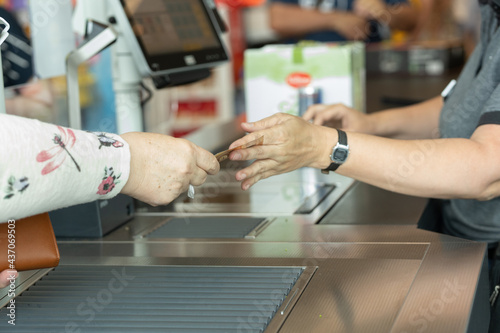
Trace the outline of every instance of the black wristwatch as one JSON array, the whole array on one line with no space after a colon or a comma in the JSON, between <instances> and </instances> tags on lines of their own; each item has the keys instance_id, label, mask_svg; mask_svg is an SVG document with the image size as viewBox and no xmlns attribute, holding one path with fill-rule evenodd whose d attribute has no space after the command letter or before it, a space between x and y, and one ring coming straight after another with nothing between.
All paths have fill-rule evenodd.
<instances>
[{"instance_id":1,"label":"black wristwatch","mask_svg":"<svg viewBox=\"0 0 500 333\"><path fill-rule=\"evenodd\" d=\"M331 156L330 154L331 163L328 168L321 171L327 175L330 171L336 171L340 165L341 165L347 160L349 153L349 147L347 139L347 136L345 132L337 128L338 134L338 140L337 144L333 148Z\"/></svg>"}]
</instances>

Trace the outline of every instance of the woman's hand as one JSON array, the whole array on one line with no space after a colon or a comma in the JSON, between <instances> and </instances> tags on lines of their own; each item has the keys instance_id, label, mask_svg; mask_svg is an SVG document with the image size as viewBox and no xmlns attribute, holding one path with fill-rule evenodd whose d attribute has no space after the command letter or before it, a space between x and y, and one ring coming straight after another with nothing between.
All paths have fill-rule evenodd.
<instances>
[{"instance_id":1,"label":"woman's hand","mask_svg":"<svg viewBox=\"0 0 500 333\"><path fill-rule=\"evenodd\" d=\"M373 123L369 121L368 116L365 114L341 104L326 105L318 104L310 107L303 116L306 121L310 121L316 125L326 126L334 128L339 128L348 131L354 132L369 133L373 133Z\"/></svg>"},{"instance_id":2,"label":"woman's hand","mask_svg":"<svg viewBox=\"0 0 500 333\"><path fill-rule=\"evenodd\" d=\"M248 123L241 124L244 130L251 133L243 138L236 141L229 148L233 148L245 144L264 135L264 145L234 151L230 155L230 160L249 160L258 159L254 163L236 174L236 179L242 182L242 189L246 190L259 181L268 177L292 171L305 166L324 169L329 166L330 162L329 156L333 142L337 141L337 131L328 128L314 125L300 118L286 114L279 113L252 124Z\"/></svg>"},{"instance_id":3,"label":"woman's hand","mask_svg":"<svg viewBox=\"0 0 500 333\"><path fill-rule=\"evenodd\" d=\"M120 135L129 144L131 155L131 167L129 179L121 192L154 206L167 204L187 190L189 185L199 186L205 182L208 174L216 174L219 170L220 166L214 155L187 140L175 138L165 135L150 133L142 133L134 132Z\"/></svg>"},{"instance_id":4,"label":"woman's hand","mask_svg":"<svg viewBox=\"0 0 500 333\"><path fill-rule=\"evenodd\" d=\"M3 288L7 287L10 283L12 279L14 279L18 277L18 272L14 270L5 270L1 272L0 273L0 289Z\"/></svg>"}]
</instances>

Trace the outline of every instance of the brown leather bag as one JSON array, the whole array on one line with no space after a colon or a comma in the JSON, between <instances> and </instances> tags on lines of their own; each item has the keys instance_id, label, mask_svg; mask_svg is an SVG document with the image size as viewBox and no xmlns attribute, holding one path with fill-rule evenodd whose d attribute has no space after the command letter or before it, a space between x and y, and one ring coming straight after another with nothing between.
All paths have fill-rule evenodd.
<instances>
[{"instance_id":1,"label":"brown leather bag","mask_svg":"<svg viewBox=\"0 0 500 333\"><path fill-rule=\"evenodd\" d=\"M6 269L12 269L11 264L18 271L56 267L59 263L60 257L55 237L48 213L42 214L15 221L15 223L0 223L0 272Z\"/></svg>"}]
</instances>

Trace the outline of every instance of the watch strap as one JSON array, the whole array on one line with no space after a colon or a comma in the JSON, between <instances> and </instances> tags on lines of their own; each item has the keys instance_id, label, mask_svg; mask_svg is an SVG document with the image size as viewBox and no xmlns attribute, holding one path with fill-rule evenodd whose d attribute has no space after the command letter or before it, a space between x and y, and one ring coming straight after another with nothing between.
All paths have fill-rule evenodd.
<instances>
[{"instance_id":1,"label":"watch strap","mask_svg":"<svg viewBox=\"0 0 500 333\"><path fill-rule=\"evenodd\" d=\"M339 144L346 146L348 145L347 138L347 136L345 132L339 129L337 129L338 135L338 140Z\"/></svg>"}]
</instances>

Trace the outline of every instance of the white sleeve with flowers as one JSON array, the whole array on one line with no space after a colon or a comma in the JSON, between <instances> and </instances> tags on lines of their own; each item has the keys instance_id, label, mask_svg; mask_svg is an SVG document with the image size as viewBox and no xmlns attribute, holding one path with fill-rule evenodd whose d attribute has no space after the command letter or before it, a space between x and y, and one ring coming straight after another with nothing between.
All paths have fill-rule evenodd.
<instances>
[{"instance_id":1,"label":"white sleeve with flowers","mask_svg":"<svg viewBox=\"0 0 500 333\"><path fill-rule=\"evenodd\" d=\"M109 199L118 194L128 180L130 169L130 151L127 143L117 135L106 133L91 133L62 127L16 116L0 114L0 223L12 219L17 219L56 209L101 199Z\"/></svg>"}]
</instances>

